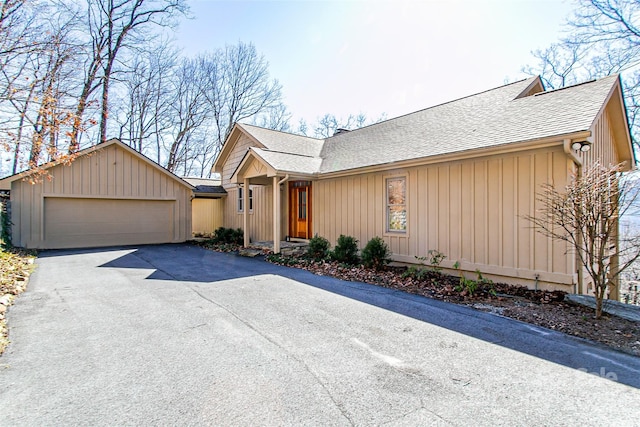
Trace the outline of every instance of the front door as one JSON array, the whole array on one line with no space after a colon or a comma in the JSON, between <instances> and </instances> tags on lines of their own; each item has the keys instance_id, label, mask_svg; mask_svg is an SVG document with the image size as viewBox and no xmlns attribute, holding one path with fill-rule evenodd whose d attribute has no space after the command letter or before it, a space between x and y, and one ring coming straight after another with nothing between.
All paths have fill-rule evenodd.
<instances>
[{"instance_id":1,"label":"front door","mask_svg":"<svg viewBox=\"0 0 640 427\"><path fill-rule=\"evenodd\" d=\"M307 239L311 238L311 182L307 181L294 181L289 183L289 235L294 238L298 238Z\"/></svg>"}]
</instances>

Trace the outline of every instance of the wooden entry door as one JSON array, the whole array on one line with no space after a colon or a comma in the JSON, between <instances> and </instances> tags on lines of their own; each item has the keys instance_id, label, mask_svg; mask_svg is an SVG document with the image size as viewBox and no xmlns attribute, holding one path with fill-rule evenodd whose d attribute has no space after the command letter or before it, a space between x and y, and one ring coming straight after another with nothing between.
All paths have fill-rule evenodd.
<instances>
[{"instance_id":1,"label":"wooden entry door","mask_svg":"<svg viewBox=\"0 0 640 427\"><path fill-rule=\"evenodd\" d=\"M311 182L307 181L295 181L289 183L289 236L295 238L310 239L312 223L311 214L312 201L311 194Z\"/></svg>"}]
</instances>

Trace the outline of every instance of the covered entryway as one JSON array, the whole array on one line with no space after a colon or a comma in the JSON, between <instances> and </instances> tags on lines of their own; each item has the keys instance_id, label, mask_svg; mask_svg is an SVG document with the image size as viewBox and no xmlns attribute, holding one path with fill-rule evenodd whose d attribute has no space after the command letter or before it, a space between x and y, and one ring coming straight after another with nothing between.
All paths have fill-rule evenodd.
<instances>
[{"instance_id":1,"label":"covered entryway","mask_svg":"<svg viewBox=\"0 0 640 427\"><path fill-rule=\"evenodd\" d=\"M161 243L171 241L173 234L173 222L175 201L149 200L131 200L47 197L44 201L44 236L48 246L60 248L95 247L117 245L144 244Z\"/></svg>"},{"instance_id":2,"label":"covered entryway","mask_svg":"<svg viewBox=\"0 0 640 427\"><path fill-rule=\"evenodd\" d=\"M293 181L289 183L289 235L294 238L309 239L312 235L312 209L311 205L312 201L311 185L311 181Z\"/></svg>"},{"instance_id":3,"label":"covered entryway","mask_svg":"<svg viewBox=\"0 0 640 427\"><path fill-rule=\"evenodd\" d=\"M245 189L254 186L265 186L271 194L271 200L261 208L260 201L254 201L254 209L241 209L244 234L244 246L248 247L252 241L251 236L255 229L251 229L249 217L253 216L253 226L265 224L273 230L271 234L274 253L280 253L282 239L286 236L296 239L309 239L312 235L312 193L312 176L302 171L313 169L318 166L307 163L317 161L308 157L277 153L273 153L252 146L246 153L230 178L230 183ZM265 236L260 240L270 240ZM243 193L235 192L236 197Z\"/></svg>"}]
</instances>

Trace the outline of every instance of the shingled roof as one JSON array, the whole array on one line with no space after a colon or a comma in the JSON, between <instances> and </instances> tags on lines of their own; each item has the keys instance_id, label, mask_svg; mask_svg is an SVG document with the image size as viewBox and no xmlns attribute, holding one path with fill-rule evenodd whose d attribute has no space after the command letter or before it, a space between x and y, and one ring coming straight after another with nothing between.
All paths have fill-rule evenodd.
<instances>
[{"instance_id":1,"label":"shingled roof","mask_svg":"<svg viewBox=\"0 0 640 427\"><path fill-rule=\"evenodd\" d=\"M323 140L265 129L249 125L238 125L264 146L251 149L277 170L310 174L338 172L365 167L494 147L570 134L589 130L609 97L619 77L615 75L560 89L528 94L531 88L541 84L537 76L463 98L348 132L342 132Z\"/></svg>"},{"instance_id":2,"label":"shingled roof","mask_svg":"<svg viewBox=\"0 0 640 427\"><path fill-rule=\"evenodd\" d=\"M226 195L227 193L223 186L221 185L221 181L218 179L212 179L193 177L183 177L182 179L190 184L194 187L192 191L196 197L205 197L218 198Z\"/></svg>"},{"instance_id":3,"label":"shingled roof","mask_svg":"<svg viewBox=\"0 0 640 427\"><path fill-rule=\"evenodd\" d=\"M323 147L324 141L320 139L273 130L245 124L239 125L249 134L263 145L269 151L285 153L294 153L302 156L319 157Z\"/></svg>"}]
</instances>

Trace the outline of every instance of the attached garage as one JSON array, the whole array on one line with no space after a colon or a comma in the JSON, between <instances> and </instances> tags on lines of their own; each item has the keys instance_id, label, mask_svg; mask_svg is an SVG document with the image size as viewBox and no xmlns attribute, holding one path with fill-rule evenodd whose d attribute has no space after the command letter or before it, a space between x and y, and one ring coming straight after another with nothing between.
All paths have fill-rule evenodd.
<instances>
[{"instance_id":1,"label":"attached garage","mask_svg":"<svg viewBox=\"0 0 640 427\"><path fill-rule=\"evenodd\" d=\"M92 247L183 242L191 237L191 204L192 186L134 150L114 139L83 151L70 165L54 164L46 168L49 176L33 184L29 182L30 171L1 180L11 182L11 193L12 241L17 246L42 249Z\"/></svg>"}]
</instances>

